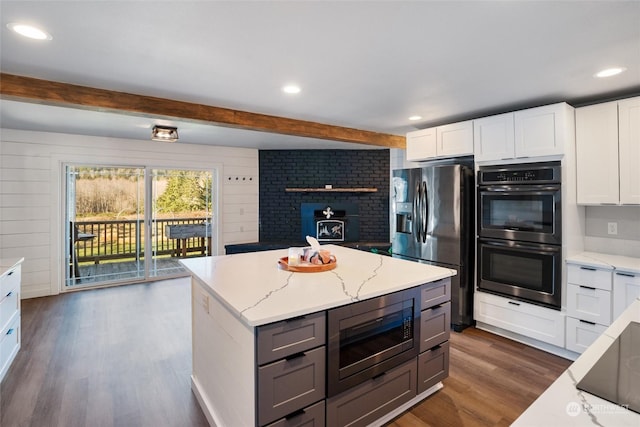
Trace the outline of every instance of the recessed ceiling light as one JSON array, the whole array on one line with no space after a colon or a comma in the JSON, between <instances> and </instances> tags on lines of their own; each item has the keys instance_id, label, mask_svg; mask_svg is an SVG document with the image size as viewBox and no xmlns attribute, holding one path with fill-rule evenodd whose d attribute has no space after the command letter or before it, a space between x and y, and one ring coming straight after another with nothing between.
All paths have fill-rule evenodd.
<instances>
[{"instance_id":1,"label":"recessed ceiling light","mask_svg":"<svg viewBox=\"0 0 640 427\"><path fill-rule=\"evenodd\" d=\"M408 120L413 121L421 120L422 118L422 116L417 115L413 115L408 118Z\"/></svg>"},{"instance_id":2,"label":"recessed ceiling light","mask_svg":"<svg viewBox=\"0 0 640 427\"><path fill-rule=\"evenodd\" d=\"M615 68L610 68L602 70L595 74L594 77L602 78L614 76L619 74L625 71L627 69L623 67L613 67Z\"/></svg>"},{"instance_id":3,"label":"recessed ceiling light","mask_svg":"<svg viewBox=\"0 0 640 427\"><path fill-rule=\"evenodd\" d=\"M301 88L299 86L295 85L291 84L293 85L287 85L282 88L283 92L287 93L288 94L296 94L301 92Z\"/></svg>"},{"instance_id":4,"label":"recessed ceiling light","mask_svg":"<svg viewBox=\"0 0 640 427\"><path fill-rule=\"evenodd\" d=\"M25 24L15 23L10 23L6 26L13 31L25 37L37 40L52 40L52 36L45 31L33 26Z\"/></svg>"}]
</instances>

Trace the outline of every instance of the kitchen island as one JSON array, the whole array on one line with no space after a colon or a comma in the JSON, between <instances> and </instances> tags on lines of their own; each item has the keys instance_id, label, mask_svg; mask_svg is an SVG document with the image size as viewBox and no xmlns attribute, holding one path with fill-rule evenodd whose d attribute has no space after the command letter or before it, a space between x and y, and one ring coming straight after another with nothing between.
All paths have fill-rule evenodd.
<instances>
[{"instance_id":1,"label":"kitchen island","mask_svg":"<svg viewBox=\"0 0 640 427\"><path fill-rule=\"evenodd\" d=\"M337 259L337 268L319 273L292 273L278 268L277 260L288 255L286 249L243 254L186 259L181 261L192 274L192 315L193 357L192 388L210 424L218 426L297 425L304 417L319 415L325 420L325 375L326 310L414 288L421 290L423 299L443 293L431 299L439 304L446 298L450 299L450 278L456 271L332 245L325 245ZM412 370L386 373L358 387L369 387L368 397L375 400L377 383L404 386L403 380L411 383L413 394L406 394L393 405L377 405L375 414L362 417L361 425L375 415L374 424L389 420L441 388L443 384L424 381L427 390L420 389L420 360L430 367L440 359L445 365L432 379L438 380L448 373L448 342L441 342L414 359ZM262 375L275 369L292 369L297 380L279 383L277 371L267 385ZM429 308L430 317L446 325L446 341L449 331L449 316L437 316L442 312L448 313L449 302ZM308 388L307 392L269 404L283 389ZM260 344L268 332L271 354L265 356ZM303 362L300 354L317 357L314 363ZM304 409L295 407L296 400L306 403ZM331 420L328 408L326 425L336 425ZM383 415L379 413L380 408L388 408ZM426 332L432 329L429 325L421 329ZM330 398L337 401L343 394ZM293 336L295 343L287 341Z\"/></svg>"}]
</instances>

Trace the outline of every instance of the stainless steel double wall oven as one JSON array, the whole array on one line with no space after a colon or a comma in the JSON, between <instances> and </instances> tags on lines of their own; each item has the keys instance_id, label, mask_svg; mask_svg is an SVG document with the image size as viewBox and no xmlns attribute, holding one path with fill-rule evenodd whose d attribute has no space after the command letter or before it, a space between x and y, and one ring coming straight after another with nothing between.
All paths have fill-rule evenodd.
<instances>
[{"instance_id":1,"label":"stainless steel double wall oven","mask_svg":"<svg viewBox=\"0 0 640 427\"><path fill-rule=\"evenodd\" d=\"M479 167L478 176L478 289L557 309L561 308L562 258L561 170L560 162L522 164Z\"/></svg>"}]
</instances>

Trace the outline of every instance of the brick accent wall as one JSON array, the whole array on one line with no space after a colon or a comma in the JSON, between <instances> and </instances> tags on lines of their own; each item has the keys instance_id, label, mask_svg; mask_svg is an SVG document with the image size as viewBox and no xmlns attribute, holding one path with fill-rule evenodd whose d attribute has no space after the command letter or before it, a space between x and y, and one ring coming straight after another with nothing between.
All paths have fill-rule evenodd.
<instances>
[{"instance_id":1,"label":"brick accent wall","mask_svg":"<svg viewBox=\"0 0 640 427\"><path fill-rule=\"evenodd\" d=\"M287 241L302 242L300 203L330 203L346 202L358 204L360 216L360 241L365 242L389 242L389 197L390 175L390 151L384 150L260 150L259 156L259 237L261 242ZM285 188L297 187L322 188L329 183L334 188L342 187L351 188L355 187L378 188L376 193L299 193L285 192Z\"/></svg>"}]
</instances>

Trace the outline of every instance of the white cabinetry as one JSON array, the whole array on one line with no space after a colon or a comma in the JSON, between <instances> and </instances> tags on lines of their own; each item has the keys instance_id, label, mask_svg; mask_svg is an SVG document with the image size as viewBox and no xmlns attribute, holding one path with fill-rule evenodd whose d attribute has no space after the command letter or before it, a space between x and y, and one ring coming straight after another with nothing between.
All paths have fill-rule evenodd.
<instances>
[{"instance_id":1,"label":"white cabinetry","mask_svg":"<svg viewBox=\"0 0 640 427\"><path fill-rule=\"evenodd\" d=\"M407 133L406 138L406 155L408 161L418 161L436 157L436 128L431 128Z\"/></svg>"},{"instance_id":2,"label":"white cabinetry","mask_svg":"<svg viewBox=\"0 0 640 427\"><path fill-rule=\"evenodd\" d=\"M576 264L567 264L567 337L566 348L577 353L582 353L587 347L593 343L612 321L612 268L596 268L591 266Z\"/></svg>"},{"instance_id":3,"label":"white cabinetry","mask_svg":"<svg viewBox=\"0 0 640 427\"><path fill-rule=\"evenodd\" d=\"M630 99L618 102L619 124L619 145L620 167L620 200L621 204L640 204L640 97Z\"/></svg>"},{"instance_id":4,"label":"white cabinetry","mask_svg":"<svg viewBox=\"0 0 640 427\"><path fill-rule=\"evenodd\" d=\"M474 155L476 161L491 161L546 156L563 155L567 139L573 134L573 108L565 103L559 103L474 120Z\"/></svg>"},{"instance_id":5,"label":"white cabinetry","mask_svg":"<svg viewBox=\"0 0 640 427\"><path fill-rule=\"evenodd\" d=\"M576 109L577 200L578 204L640 204L640 132L640 96L626 100L603 103Z\"/></svg>"},{"instance_id":6,"label":"white cabinetry","mask_svg":"<svg viewBox=\"0 0 640 427\"><path fill-rule=\"evenodd\" d=\"M465 121L407 133L406 138L406 153L408 161L415 161L426 160L437 158L451 157L469 155L473 154L473 121Z\"/></svg>"},{"instance_id":7,"label":"white cabinetry","mask_svg":"<svg viewBox=\"0 0 640 427\"><path fill-rule=\"evenodd\" d=\"M615 319L633 303L636 299L640 299L640 273L635 273L616 270L613 276L613 286L614 290L613 305L613 318Z\"/></svg>"},{"instance_id":8,"label":"white cabinetry","mask_svg":"<svg viewBox=\"0 0 640 427\"><path fill-rule=\"evenodd\" d=\"M21 260L14 263L4 260L0 260L1 275L0 278L0 381L3 379L20 348L21 343L20 330L20 302Z\"/></svg>"},{"instance_id":9,"label":"white cabinetry","mask_svg":"<svg viewBox=\"0 0 640 427\"><path fill-rule=\"evenodd\" d=\"M528 337L546 343L560 347L564 347L565 339L565 316L559 311L482 292L475 292L475 303L474 316L477 321Z\"/></svg>"},{"instance_id":10,"label":"white cabinetry","mask_svg":"<svg viewBox=\"0 0 640 427\"><path fill-rule=\"evenodd\" d=\"M478 119L474 121L474 149L475 161L480 161L502 159L509 159L515 157L514 112Z\"/></svg>"}]
</instances>

